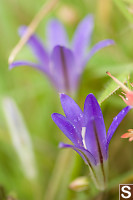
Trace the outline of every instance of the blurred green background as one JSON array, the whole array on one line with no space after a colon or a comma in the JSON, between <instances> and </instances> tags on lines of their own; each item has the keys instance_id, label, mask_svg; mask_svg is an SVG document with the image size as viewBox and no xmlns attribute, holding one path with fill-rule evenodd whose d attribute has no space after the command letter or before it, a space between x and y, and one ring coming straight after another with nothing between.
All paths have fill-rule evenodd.
<instances>
[{"instance_id":1,"label":"blurred green background","mask_svg":"<svg viewBox=\"0 0 133 200\"><path fill-rule=\"evenodd\" d=\"M105 192L99 193L91 181L88 168L81 159L79 155L72 151L58 149L58 143L64 140L64 136L51 119L51 113L56 112L63 113L57 93L44 75L33 69L28 67L17 68L10 71L8 68L8 57L11 51L20 39L17 32L19 26L23 24L28 25L46 1L42 0L34 1L32 0L0 0L0 200L5 199L3 193L19 200L42 200L65 200L112 199L118 199L119 192L118 188L120 183L133 183L133 163L132 156L133 144L119 137L130 128L133 128L133 111L130 111L118 128L111 142L109 149L109 185ZM80 20L89 13L93 13L95 20L95 26L91 46L99 41L107 38L114 39L116 44L101 50L92 58L86 67L82 77L80 87L75 101L83 108L84 101L87 94L92 93L101 101L106 95L104 92L109 93L112 86L114 89L118 86L105 74L107 70L117 77L121 75L127 78L128 73L132 82L133 60L133 5L132 0L77 0L60 0L56 9L47 15L39 25L36 31L41 38L46 42L45 33L45 26L48 19L55 17L62 21L68 33L70 40ZM29 180L22 171L22 167L17 154L12 143L7 124L3 112L2 105L2 101L5 96L12 97L17 104L21 111L30 134L33 144L36 161L38 176L35 180ZM119 90L101 104L106 126L107 130L114 117L125 105L118 95L121 91ZM69 189L69 185L75 178L81 176L88 176L89 180L88 191L74 192ZM18 55L16 59L34 60L31 53L25 45Z\"/></svg>"}]
</instances>

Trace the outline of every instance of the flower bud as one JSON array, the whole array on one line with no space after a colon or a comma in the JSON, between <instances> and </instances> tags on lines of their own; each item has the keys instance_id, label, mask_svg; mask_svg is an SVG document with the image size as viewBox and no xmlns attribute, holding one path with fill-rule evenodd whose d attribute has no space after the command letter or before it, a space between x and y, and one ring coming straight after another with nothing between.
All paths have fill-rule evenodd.
<instances>
[{"instance_id":1,"label":"flower bud","mask_svg":"<svg viewBox=\"0 0 133 200\"><path fill-rule=\"evenodd\" d=\"M83 191L88 189L89 183L89 181L87 177L83 176L76 178L74 181L73 180L69 186L70 189L77 192Z\"/></svg>"}]
</instances>

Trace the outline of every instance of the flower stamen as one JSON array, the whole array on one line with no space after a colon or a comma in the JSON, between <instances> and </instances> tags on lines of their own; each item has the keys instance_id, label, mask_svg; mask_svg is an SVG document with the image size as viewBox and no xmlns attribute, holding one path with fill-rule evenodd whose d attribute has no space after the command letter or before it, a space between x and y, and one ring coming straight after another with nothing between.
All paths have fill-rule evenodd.
<instances>
[{"instance_id":1,"label":"flower stamen","mask_svg":"<svg viewBox=\"0 0 133 200\"><path fill-rule=\"evenodd\" d=\"M85 139L86 127L82 127L82 131L81 132L83 144L85 149L87 149L85 141Z\"/></svg>"}]
</instances>

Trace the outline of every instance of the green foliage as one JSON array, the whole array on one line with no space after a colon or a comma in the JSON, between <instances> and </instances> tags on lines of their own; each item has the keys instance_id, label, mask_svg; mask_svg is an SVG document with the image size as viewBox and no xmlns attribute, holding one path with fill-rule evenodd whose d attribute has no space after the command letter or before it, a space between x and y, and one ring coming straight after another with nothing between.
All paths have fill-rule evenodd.
<instances>
[{"instance_id":1,"label":"green foliage","mask_svg":"<svg viewBox=\"0 0 133 200\"><path fill-rule=\"evenodd\" d=\"M98 100L100 104L104 102L102 101L104 101L108 98L120 88L113 80L111 80L106 84L106 88L102 91L100 96ZM126 71L125 73L120 75L121 76L116 77L119 78L117 79L124 83L127 79L127 76Z\"/></svg>"},{"instance_id":2,"label":"green foliage","mask_svg":"<svg viewBox=\"0 0 133 200\"><path fill-rule=\"evenodd\" d=\"M116 5L118 8L130 23L132 23L133 21L133 16L129 11L127 6L125 2L124 4L124 1L113 0ZM129 2L132 3L130 0L126 1L129 3Z\"/></svg>"},{"instance_id":3,"label":"green foliage","mask_svg":"<svg viewBox=\"0 0 133 200\"><path fill-rule=\"evenodd\" d=\"M17 33L18 27L22 24L28 25L45 1L41 0L36 1L30 0L0 0L0 27L1 32L0 36L0 195L4 194L4 198L19 200L75 200L102 199L118 199L118 184L126 182L128 183L133 181L132 143L129 144L127 140L121 140L120 137L128 128L132 128L132 112L128 115L119 128L111 143L110 151L109 172L109 184L107 190L102 194L97 191L90 178L89 190L79 193L70 190L68 187L71 181L80 176L88 176L88 168L77 154L72 151L62 150L58 149L58 142L65 140L60 130L56 127L51 118L51 113L56 112L62 113L62 109L59 101L59 97L45 76L34 70L28 67L18 68L8 71L8 57L11 51L20 39ZM52 17L58 17L64 24L71 39L77 24L86 14L91 13L95 14L95 28L91 45L105 38L113 38L117 44L102 50L95 55L86 66L85 72L81 79L81 83L76 100L82 108L85 97L88 93L93 92L102 105L105 119L105 124L109 124L113 118L125 105L117 96L111 95L119 86L106 75L106 71L109 71L121 81L125 82L130 73L132 83L133 62L132 51L133 41L132 37L133 33L133 28L129 25L133 23L133 14L128 10L132 5L132 0L110 0L107 8L107 0L104 0L104 7L103 0L89 0L73 1L62 0L57 8L48 15L40 24L36 32L46 41L44 31L47 20ZM12 143L2 109L2 99L6 96L11 96L18 105L21 111L29 131L33 144L37 166L38 176L35 180L31 181L27 179L23 173L21 164L16 153ZM69 23L63 20L65 16L60 14L63 6L67 6L72 9L75 14L75 21ZM28 48L24 47L16 59L35 60ZM107 106L108 97L111 102ZM116 94L120 94L119 89Z\"/></svg>"}]
</instances>

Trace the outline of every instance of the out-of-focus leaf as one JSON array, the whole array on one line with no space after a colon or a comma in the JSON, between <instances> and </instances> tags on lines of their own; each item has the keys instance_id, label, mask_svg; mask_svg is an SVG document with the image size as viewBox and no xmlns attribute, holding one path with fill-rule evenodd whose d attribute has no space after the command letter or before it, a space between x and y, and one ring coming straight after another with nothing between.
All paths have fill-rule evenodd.
<instances>
[{"instance_id":1,"label":"out-of-focus leaf","mask_svg":"<svg viewBox=\"0 0 133 200\"><path fill-rule=\"evenodd\" d=\"M111 181L110 182L108 186L108 188L109 190L115 188L116 186L117 188L120 183L129 184L133 182L133 171L132 170L127 172L123 174L122 174L119 176L115 178Z\"/></svg>"},{"instance_id":2,"label":"out-of-focus leaf","mask_svg":"<svg viewBox=\"0 0 133 200\"><path fill-rule=\"evenodd\" d=\"M48 183L48 187L47 187L44 199L47 200L47 199L52 200L56 199L57 193L59 188L61 188L60 186L64 184L62 181L62 180L64 176L64 172L66 175L67 165L68 161L69 163L69 169L72 161L73 163L71 150L67 150L67 152L65 149L65 152L61 151L58 156L56 162L50 179Z\"/></svg>"},{"instance_id":3,"label":"out-of-focus leaf","mask_svg":"<svg viewBox=\"0 0 133 200\"><path fill-rule=\"evenodd\" d=\"M114 0L115 5L116 5L121 12L126 18L130 23L133 23L133 15L131 15L131 14L128 10L126 5L123 1L119 0Z\"/></svg>"},{"instance_id":4,"label":"out-of-focus leaf","mask_svg":"<svg viewBox=\"0 0 133 200\"><path fill-rule=\"evenodd\" d=\"M133 3L133 1L131 0L123 0L124 2L129 3Z\"/></svg>"},{"instance_id":5,"label":"out-of-focus leaf","mask_svg":"<svg viewBox=\"0 0 133 200\"><path fill-rule=\"evenodd\" d=\"M31 138L30 139L30 135L26 127L23 119L20 112L15 103L12 99L8 97L3 99L3 109L7 122L11 136L12 141L15 149L18 155L21 162L22 168L26 177L31 180L37 177L37 170L36 168L34 155Z\"/></svg>"},{"instance_id":6,"label":"out-of-focus leaf","mask_svg":"<svg viewBox=\"0 0 133 200\"><path fill-rule=\"evenodd\" d=\"M92 70L90 71L94 72L94 76L97 78L102 78L106 76L106 71L110 71L112 75L113 74L122 74L126 73L126 75L132 73L133 71L133 64L131 63L127 64L121 65L104 65L99 67L99 65L95 65L95 68L93 65L91 68L87 68L87 72L88 71Z\"/></svg>"}]
</instances>

